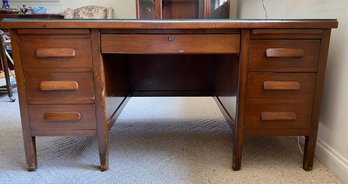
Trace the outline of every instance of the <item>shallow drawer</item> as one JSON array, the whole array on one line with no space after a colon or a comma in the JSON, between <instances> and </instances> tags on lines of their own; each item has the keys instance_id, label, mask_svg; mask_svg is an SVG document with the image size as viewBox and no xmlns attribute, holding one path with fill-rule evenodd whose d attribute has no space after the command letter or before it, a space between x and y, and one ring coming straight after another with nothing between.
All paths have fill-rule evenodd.
<instances>
[{"instance_id":1,"label":"shallow drawer","mask_svg":"<svg viewBox=\"0 0 348 184\"><path fill-rule=\"evenodd\" d=\"M212 34L198 35L178 35L174 34L162 35L157 35L119 34L102 34L101 38L102 46L102 53L151 53L155 54L168 53L239 53L240 47L240 34L232 34L216 35Z\"/></svg>"},{"instance_id":2,"label":"shallow drawer","mask_svg":"<svg viewBox=\"0 0 348 184\"><path fill-rule=\"evenodd\" d=\"M22 60L24 67L92 67L91 41L88 39L84 39L62 38L58 39L42 38L43 39L35 38L21 38L20 42L21 46L21 52Z\"/></svg>"},{"instance_id":3,"label":"shallow drawer","mask_svg":"<svg viewBox=\"0 0 348 184\"><path fill-rule=\"evenodd\" d=\"M291 69L291 67L308 67L316 69L318 62L319 53L320 47L320 40L252 40L250 44L249 57L249 69L256 71L267 71L267 69L286 67Z\"/></svg>"},{"instance_id":4,"label":"shallow drawer","mask_svg":"<svg viewBox=\"0 0 348 184\"><path fill-rule=\"evenodd\" d=\"M74 132L81 130L96 130L96 126L95 105L29 105L29 112L31 129L35 132L39 132L43 135L45 131L47 132L51 131L64 133L65 135L69 135L70 133L74 134Z\"/></svg>"},{"instance_id":5,"label":"shallow drawer","mask_svg":"<svg viewBox=\"0 0 348 184\"><path fill-rule=\"evenodd\" d=\"M282 99L286 98L291 99L297 99L312 100L314 93L316 78L316 73L271 73L251 72L248 74L247 91L247 98L259 98Z\"/></svg>"},{"instance_id":6,"label":"shallow drawer","mask_svg":"<svg viewBox=\"0 0 348 184\"><path fill-rule=\"evenodd\" d=\"M289 104L279 103L247 103L246 112L245 124L245 128L250 129L278 128L280 129L287 128L291 128L295 129L300 128L310 128L311 122L312 103L293 103Z\"/></svg>"},{"instance_id":7,"label":"shallow drawer","mask_svg":"<svg viewBox=\"0 0 348 184\"><path fill-rule=\"evenodd\" d=\"M51 72L48 70L45 72L40 71L30 70L30 72L25 72L25 86L27 98L29 104L67 104L94 103L95 96L94 92L93 77L93 72L72 73L56 72Z\"/></svg>"}]
</instances>

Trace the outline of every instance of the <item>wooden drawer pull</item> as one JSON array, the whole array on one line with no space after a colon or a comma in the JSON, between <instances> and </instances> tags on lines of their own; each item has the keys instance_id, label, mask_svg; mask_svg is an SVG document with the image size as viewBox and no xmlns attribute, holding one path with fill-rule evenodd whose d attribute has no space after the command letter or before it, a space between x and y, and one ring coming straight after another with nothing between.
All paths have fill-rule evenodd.
<instances>
[{"instance_id":1,"label":"wooden drawer pull","mask_svg":"<svg viewBox=\"0 0 348 184\"><path fill-rule=\"evenodd\" d=\"M266 50L266 56L269 58L303 58L304 56L304 50L302 49L284 48L270 48Z\"/></svg>"},{"instance_id":2,"label":"wooden drawer pull","mask_svg":"<svg viewBox=\"0 0 348 184\"><path fill-rule=\"evenodd\" d=\"M300 82L296 81L265 81L263 84L264 91L265 90L299 90L301 89L301 85Z\"/></svg>"},{"instance_id":3,"label":"wooden drawer pull","mask_svg":"<svg viewBox=\"0 0 348 184\"><path fill-rule=\"evenodd\" d=\"M76 53L74 49L70 48L38 48L36 54L38 58L58 58L75 57Z\"/></svg>"},{"instance_id":4,"label":"wooden drawer pull","mask_svg":"<svg viewBox=\"0 0 348 184\"><path fill-rule=\"evenodd\" d=\"M42 81L40 84L40 90L45 91L77 91L78 89L78 82L76 81Z\"/></svg>"},{"instance_id":5,"label":"wooden drawer pull","mask_svg":"<svg viewBox=\"0 0 348 184\"><path fill-rule=\"evenodd\" d=\"M261 115L261 120L266 121L278 121L283 120L287 121L296 120L297 118L297 114L294 112L262 112Z\"/></svg>"},{"instance_id":6,"label":"wooden drawer pull","mask_svg":"<svg viewBox=\"0 0 348 184\"><path fill-rule=\"evenodd\" d=\"M48 112L44 113L44 120L47 121L80 121L81 117L81 114L78 112Z\"/></svg>"}]
</instances>

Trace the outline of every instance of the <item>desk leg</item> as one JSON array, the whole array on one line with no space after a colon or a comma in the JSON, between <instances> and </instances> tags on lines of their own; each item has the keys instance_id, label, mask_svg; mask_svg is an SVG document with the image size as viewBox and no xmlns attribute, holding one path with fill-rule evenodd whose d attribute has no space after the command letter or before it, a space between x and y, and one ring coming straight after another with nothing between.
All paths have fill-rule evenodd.
<instances>
[{"instance_id":1,"label":"desk leg","mask_svg":"<svg viewBox=\"0 0 348 184\"><path fill-rule=\"evenodd\" d=\"M235 171L239 171L241 168L242 153L243 147L243 137L238 135L235 135L233 149L233 160L232 169ZM235 134L237 134L236 132Z\"/></svg>"},{"instance_id":2,"label":"desk leg","mask_svg":"<svg viewBox=\"0 0 348 184\"><path fill-rule=\"evenodd\" d=\"M25 152L28 169L28 171L35 171L37 168L37 158L36 145L36 141L34 136L30 136L24 135L24 142Z\"/></svg>"},{"instance_id":3,"label":"desk leg","mask_svg":"<svg viewBox=\"0 0 348 184\"><path fill-rule=\"evenodd\" d=\"M306 136L305 139L305 145L303 161L303 169L307 171L311 171L313 166L314 157L315 153L315 149L316 145L317 136L312 135L310 136Z\"/></svg>"},{"instance_id":4,"label":"desk leg","mask_svg":"<svg viewBox=\"0 0 348 184\"><path fill-rule=\"evenodd\" d=\"M93 29L91 33L92 47L92 53L94 69L94 83L95 87L96 107L97 134L98 138L99 147L100 165L100 170L105 171L109 169L109 131L106 114L105 87L105 83L104 68L103 61L100 49L101 42L100 41L100 33L98 29Z\"/></svg>"},{"instance_id":5,"label":"desk leg","mask_svg":"<svg viewBox=\"0 0 348 184\"><path fill-rule=\"evenodd\" d=\"M109 169L109 138L108 134L109 134L107 129L106 128L106 133L103 135L98 135L99 147L100 165L100 169L101 171L105 171Z\"/></svg>"}]
</instances>

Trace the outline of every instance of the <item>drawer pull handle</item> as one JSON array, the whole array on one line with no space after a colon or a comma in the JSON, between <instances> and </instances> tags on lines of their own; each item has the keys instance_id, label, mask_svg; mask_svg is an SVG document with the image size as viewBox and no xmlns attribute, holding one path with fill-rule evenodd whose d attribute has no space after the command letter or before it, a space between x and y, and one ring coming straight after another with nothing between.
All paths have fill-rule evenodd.
<instances>
[{"instance_id":1,"label":"drawer pull handle","mask_svg":"<svg viewBox=\"0 0 348 184\"><path fill-rule=\"evenodd\" d=\"M269 58L303 58L304 56L304 50L302 49L284 48L270 48L266 50L266 56Z\"/></svg>"},{"instance_id":2,"label":"drawer pull handle","mask_svg":"<svg viewBox=\"0 0 348 184\"><path fill-rule=\"evenodd\" d=\"M38 50L37 48L36 56L39 58L60 58L75 57L76 53L74 49L70 48L39 48Z\"/></svg>"},{"instance_id":3,"label":"drawer pull handle","mask_svg":"<svg viewBox=\"0 0 348 184\"><path fill-rule=\"evenodd\" d=\"M78 89L78 82L76 81L42 81L40 84L40 90L43 91L77 91Z\"/></svg>"},{"instance_id":4,"label":"drawer pull handle","mask_svg":"<svg viewBox=\"0 0 348 184\"><path fill-rule=\"evenodd\" d=\"M44 120L47 121L80 121L81 119L81 114L78 112L48 112L44 113Z\"/></svg>"},{"instance_id":5,"label":"drawer pull handle","mask_svg":"<svg viewBox=\"0 0 348 184\"><path fill-rule=\"evenodd\" d=\"M288 121L297 120L297 114L294 112L262 112L261 115L261 120L266 121Z\"/></svg>"},{"instance_id":6,"label":"drawer pull handle","mask_svg":"<svg viewBox=\"0 0 348 184\"><path fill-rule=\"evenodd\" d=\"M299 90L301 89L301 85L300 82L296 81L264 81L263 86L264 90Z\"/></svg>"}]
</instances>

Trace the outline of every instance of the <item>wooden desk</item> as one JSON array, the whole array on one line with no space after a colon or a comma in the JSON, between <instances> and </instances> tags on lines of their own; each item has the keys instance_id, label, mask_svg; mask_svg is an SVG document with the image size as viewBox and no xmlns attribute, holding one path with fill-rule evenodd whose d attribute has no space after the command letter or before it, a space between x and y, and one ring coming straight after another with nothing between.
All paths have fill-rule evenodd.
<instances>
[{"instance_id":1,"label":"wooden desk","mask_svg":"<svg viewBox=\"0 0 348 184\"><path fill-rule=\"evenodd\" d=\"M304 170L311 170L315 151L325 69L327 60L331 27L336 29L339 23L335 20L220 20L174 21L106 20L10 20L2 22L4 27L11 29L19 93L21 116L26 156L29 170L37 169L35 136L69 136L73 135L94 136L98 137L101 170L108 170L108 140L109 130L131 96L214 96L218 105L234 132L233 170L239 170L241 166L243 140L245 136L305 136L305 146L303 164Z\"/></svg>"}]
</instances>

